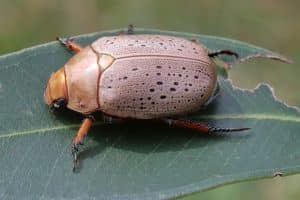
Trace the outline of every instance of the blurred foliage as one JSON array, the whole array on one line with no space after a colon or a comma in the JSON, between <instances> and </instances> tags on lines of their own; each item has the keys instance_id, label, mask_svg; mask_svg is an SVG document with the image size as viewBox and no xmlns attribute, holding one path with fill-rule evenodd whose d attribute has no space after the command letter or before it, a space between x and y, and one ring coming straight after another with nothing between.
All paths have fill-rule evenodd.
<instances>
[{"instance_id":1,"label":"blurred foliage","mask_svg":"<svg viewBox=\"0 0 300 200\"><path fill-rule=\"evenodd\" d=\"M300 69L297 65L300 61L299 52L300 12L299 14L300 1L294 0L251 0L246 1L224 0L197 1L193 0L178 1L170 0L146 0L142 1L136 0L129 0L125 1L117 0L102 1L98 0L81 1L77 0L67 0L63 1L55 0L50 1L42 0L0 0L0 54L11 52L19 49L54 40L55 36L69 36L124 27L131 23L139 27L151 28L222 36L236 39L258 45L283 54L294 60L294 64L286 65L270 61L261 60L236 66L230 71L230 75L235 85L247 88L254 88L258 82L267 82L275 88L275 95L292 105L300 106L299 78ZM235 184L219 188L189 197L188 199L196 199L200 197L208 199L288 199L300 199L299 185L300 175L289 177Z\"/></svg>"}]
</instances>

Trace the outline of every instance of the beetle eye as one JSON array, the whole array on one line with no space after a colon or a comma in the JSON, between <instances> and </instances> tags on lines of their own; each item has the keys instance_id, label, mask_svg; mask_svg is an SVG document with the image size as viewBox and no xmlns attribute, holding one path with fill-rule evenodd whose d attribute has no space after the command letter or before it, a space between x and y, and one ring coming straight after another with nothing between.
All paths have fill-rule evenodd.
<instances>
[{"instance_id":1,"label":"beetle eye","mask_svg":"<svg viewBox=\"0 0 300 200\"><path fill-rule=\"evenodd\" d=\"M66 103L66 100L64 98L60 98L58 99L53 101L53 103L51 107L51 110L59 110L60 108L65 107Z\"/></svg>"}]
</instances>

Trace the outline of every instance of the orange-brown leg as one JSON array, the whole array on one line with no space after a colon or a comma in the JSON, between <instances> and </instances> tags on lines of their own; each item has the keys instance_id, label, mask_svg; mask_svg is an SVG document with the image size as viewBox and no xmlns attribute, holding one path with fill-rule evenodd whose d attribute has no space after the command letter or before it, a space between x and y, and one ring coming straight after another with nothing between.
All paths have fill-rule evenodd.
<instances>
[{"instance_id":1,"label":"orange-brown leg","mask_svg":"<svg viewBox=\"0 0 300 200\"><path fill-rule=\"evenodd\" d=\"M57 37L57 40L63 45L67 48L77 53L83 49L83 47L79 44L73 41L72 39L68 38L63 38Z\"/></svg>"},{"instance_id":2,"label":"orange-brown leg","mask_svg":"<svg viewBox=\"0 0 300 200\"><path fill-rule=\"evenodd\" d=\"M221 128L213 127L203 123L188 121L190 120L174 119L161 119L160 121L171 126L173 126L185 128L194 130L204 134L222 133L227 132L238 132L248 130L251 128Z\"/></svg>"},{"instance_id":3,"label":"orange-brown leg","mask_svg":"<svg viewBox=\"0 0 300 200\"><path fill-rule=\"evenodd\" d=\"M78 161L77 154L79 150L79 146L82 145L85 137L87 135L90 128L93 122L93 118L92 117L88 117L84 119L82 124L77 133L73 141L72 149L73 161L73 170L74 172L78 163Z\"/></svg>"}]
</instances>

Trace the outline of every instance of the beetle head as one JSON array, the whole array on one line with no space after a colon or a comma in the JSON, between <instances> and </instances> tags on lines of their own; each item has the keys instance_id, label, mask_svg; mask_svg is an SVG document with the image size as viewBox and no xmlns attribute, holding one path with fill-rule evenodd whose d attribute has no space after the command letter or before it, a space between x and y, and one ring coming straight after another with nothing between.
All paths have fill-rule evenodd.
<instances>
[{"instance_id":1,"label":"beetle head","mask_svg":"<svg viewBox=\"0 0 300 200\"><path fill-rule=\"evenodd\" d=\"M44 99L46 103L51 109L55 109L56 110L63 107L67 104L67 93L66 82L65 77L64 68L60 68L59 70L54 73L53 73L48 81L44 94Z\"/></svg>"}]
</instances>

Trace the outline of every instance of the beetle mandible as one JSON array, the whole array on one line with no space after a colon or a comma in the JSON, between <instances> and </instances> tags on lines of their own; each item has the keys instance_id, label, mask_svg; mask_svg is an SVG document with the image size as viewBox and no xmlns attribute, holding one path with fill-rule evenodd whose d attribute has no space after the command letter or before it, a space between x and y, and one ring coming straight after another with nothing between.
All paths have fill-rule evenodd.
<instances>
[{"instance_id":1,"label":"beetle mandible","mask_svg":"<svg viewBox=\"0 0 300 200\"><path fill-rule=\"evenodd\" d=\"M127 34L121 34L117 36L102 37L84 48L71 40L58 38L61 43L76 53L62 68L52 74L47 84L44 96L45 101L52 109L59 109L66 106L67 108L83 114L85 118L73 141L72 148L74 171L77 164L77 152L93 122L93 112L100 111L110 117L121 121L127 119L138 119L157 120L173 126L189 128L204 133L228 132L245 130L249 128L221 128L211 127L203 123L198 123L182 119L180 116L197 111L199 107L207 105L218 95L219 87L217 81L217 74L215 65L211 58L223 54L238 56L234 51L226 50L210 53L196 40L189 40L177 37L161 35L133 35L130 28Z\"/></svg>"}]
</instances>

